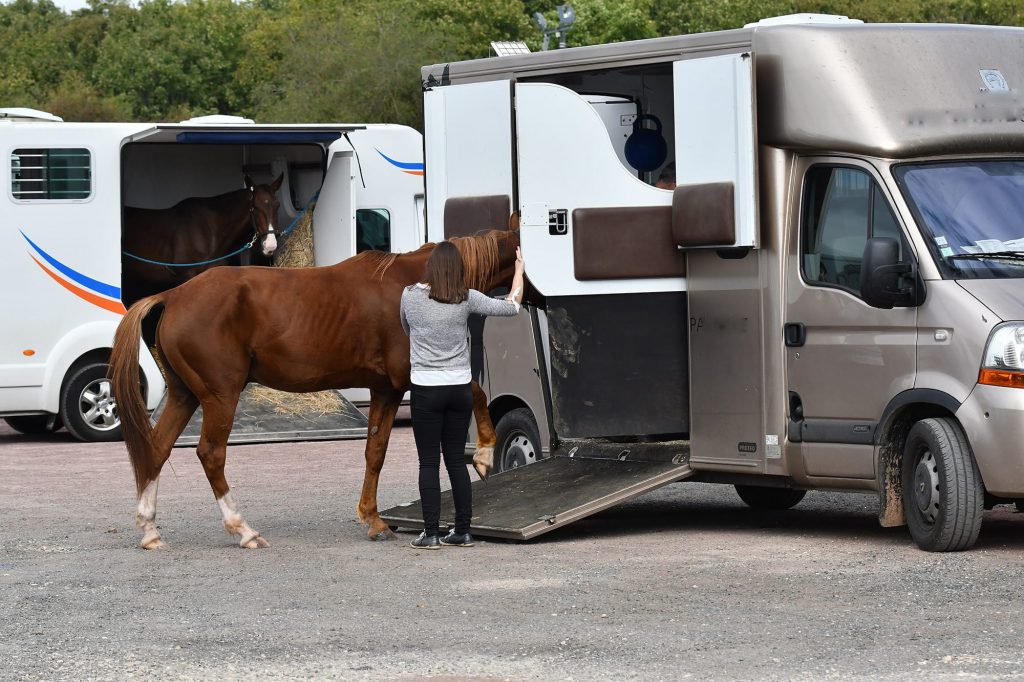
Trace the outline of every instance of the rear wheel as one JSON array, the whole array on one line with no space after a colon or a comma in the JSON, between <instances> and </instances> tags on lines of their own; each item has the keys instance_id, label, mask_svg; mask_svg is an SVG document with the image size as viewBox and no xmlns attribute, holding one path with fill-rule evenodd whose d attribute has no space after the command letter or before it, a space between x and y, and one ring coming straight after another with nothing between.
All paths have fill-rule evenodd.
<instances>
[{"instance_id":1,"label":"rear wheel","mask_svg":"<svg viewBox=\"0 0 1024 682\"><path fill-rule=\"evenodd\" d=\"M984 500L984 488L965 434L955 420L947 418L929 418L917 422L909 432L903 456L903 503L910 533L919 547L927 551L957 551L969 549L975 542L980 531Z\"/></svg>"},{"instance_id":2,"label":"rear wheel","mask_svg":"<svg viewBox=\"0 0 1024 682\"><path fill-rule=\"evenodd\" d=\"M4 420L11 428L20 433L28 435L41 435L51 433L61 428L62 424L61 418L58 415L49 414L45 415L35 415L13 416L4 418Z\"/></svg>"},{"instance_id":3,"label":"rear wheel","mask_svg":"<svg viewBox=\"0 0 1024 682\"><path fill-rule=\"evenodd\" d=\"M736 485L735 489L740 498L749 506L755 509L772 510L785 510L791 508L797 504L804 498L806 491L788 488L783 488L756 486Z\"/></svg>"},{"instance_id":4,"label":"rear wheel","mask_svg":"<svg viewBox=\"0 0 1024 682\"><path fill-rule=\"evenodd\" d=\"M538 459L542 451L538 427L529 409L525 408L517 408L503 415L495 427L496 439L494 473L498 473L533 463Z\"/></svg>"},{"instance_id":5,"label":"rear wheel","mask_svg":"<svg viewBox=\"0 0 1024 682\"><path fill-rule=\"evenodd\" d=\"M121 440L121 424L116 403L111 392L111 382L107 377L108 365L104 363L92 363L84 366L77 370L66 383L61 399L61 417L68 431L80 440L88 442L102 442Z\"/></svg>"}]
</instances>

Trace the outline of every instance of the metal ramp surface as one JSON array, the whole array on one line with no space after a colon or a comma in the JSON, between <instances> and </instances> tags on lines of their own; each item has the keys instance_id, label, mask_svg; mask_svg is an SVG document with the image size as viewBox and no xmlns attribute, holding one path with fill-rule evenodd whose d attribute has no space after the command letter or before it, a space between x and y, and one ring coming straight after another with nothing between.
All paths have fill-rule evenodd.
<instances>
[{"instance_id":1,"label":"metal ramp surface","mask_svg":"<svg viewBox=\"0 0 1024 682\"><path fill-rule=\"evenodd\" d=\"M669 483L692 476L688 460L677 457L674 461L645 461L595 457L554 456L523 467L516 468L473 483L473 515L471 532L476 535L519 540L528 540ZM422 529L422 508L418 500L409 504L396 506L381 513L382 520L394 527ZM450 494L445 490L442 494L441 525L454 525L454 509Z\"/></svg>"},{"instance_id":2,"label":"metal ramp surface","mask_svg":"<svg viewBox=\"0 0 1024 682\"><path fill-rule=\"evenodd\" d=\"M228 444L237 444L305 440L361 439L366 437L368 420L358 409L339 392L335 391L338 399L338 409L326 410L305 408L301 410L282 411L256 398L254 385L250 385L242 392ZM175 448L198 445L202 420L202 408L200 407L175 443ZM165 397L151 417L155 421L164 408Z\"/></svg>"}]
</instances>

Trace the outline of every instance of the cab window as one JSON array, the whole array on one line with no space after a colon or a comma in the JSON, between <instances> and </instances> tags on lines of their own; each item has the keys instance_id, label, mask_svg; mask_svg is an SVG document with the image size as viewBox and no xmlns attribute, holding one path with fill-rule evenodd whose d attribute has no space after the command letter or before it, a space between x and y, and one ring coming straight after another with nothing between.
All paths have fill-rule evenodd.
<instances>
[{"instance_id":1,"label":"cab window","mask_svg":"<svg viewBox=\"0 0 1024 682\"><path fill-rule=\"evenodd\" d=\"M838 287L858 293L863 251L868 237L892 237L900 243L901 258L906 252L906 245L894 214L879 186L867 172L856 168L829 166L814 166L807 174L805 187L801 249L801 260L803 277L807 283Z\"/></svg>"}]
</instances>

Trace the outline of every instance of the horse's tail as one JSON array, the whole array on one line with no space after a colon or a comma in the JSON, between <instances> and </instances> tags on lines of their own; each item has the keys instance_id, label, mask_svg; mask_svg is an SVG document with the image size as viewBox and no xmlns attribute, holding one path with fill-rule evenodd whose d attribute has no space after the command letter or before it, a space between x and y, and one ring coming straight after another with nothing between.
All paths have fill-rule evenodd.
<instances>
[{"instance_id":1,"label":"horse's tail","mask_svg":"<svg viewBox=\"0 0 1024 682\"><path fill-rule=\"evenodd\" d=\"M111 389L116 401L121 422L122 432L134 472L138 495L142 493L145 487L157 474L154 464L153 441L154 432L141 391L139 356L141 329L142 321L153 308L165 302L165 294L161 293L141 300L132 305L124 316L116 330L110 360Z\"/></svg>"}]
</instances>

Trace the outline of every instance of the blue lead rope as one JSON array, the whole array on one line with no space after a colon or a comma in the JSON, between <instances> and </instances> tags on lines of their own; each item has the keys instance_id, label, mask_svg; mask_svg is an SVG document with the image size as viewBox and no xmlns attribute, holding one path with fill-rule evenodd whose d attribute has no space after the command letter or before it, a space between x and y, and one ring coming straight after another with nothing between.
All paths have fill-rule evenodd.
<instances>
[{"instance_id":1,"label":"blue lead rope","mask_svg":"<svg viewBox=\"0 0 1024 682\"><path fill-rule=\"evenodd\" d=\"M170 267L194 267L213 263L230 258L234 256L242 253L252 247L259 235L255 234L251 240L245 245L233 252L223 256L205 261L190 263L172 263L156 261L144 258L126 251L122 251L123 255L139 261L154 265ZM319 192L318 190L307 205L281 234L282 237L286 237L293 229L309 208L311 208L318 198Z\"/></svg>"}]
</instances>

